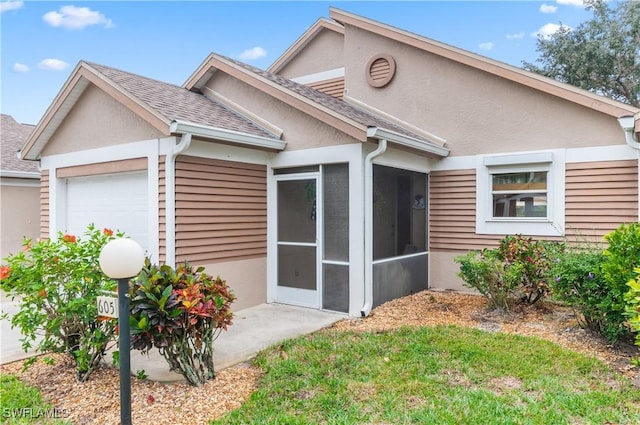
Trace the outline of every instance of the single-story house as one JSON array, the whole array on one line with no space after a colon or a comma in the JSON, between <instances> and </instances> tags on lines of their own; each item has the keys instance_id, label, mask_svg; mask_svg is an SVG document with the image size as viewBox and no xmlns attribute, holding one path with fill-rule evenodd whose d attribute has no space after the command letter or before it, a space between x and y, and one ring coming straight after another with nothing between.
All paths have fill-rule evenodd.
<instances>
[{"instance_id":1,"label":"single-story house","mask_svg":"<svg viewBox=\"0 0 640 425\"><path fill-rule=\"evenodd\" d=\"M18 154L35 125L18 123L12 116L0 113L0 149L1 153L0 172L0 261L11 254L18 252L22 249L24 238L37 239L40 235L40 173L37 162L18 159Z\"/></svg>"},{"instance_id":2,"label":"single-story house","mask_svg":"<svg viewBox=\"0 0 640 425\"><path fill-rule=\"evenodd\" d=\"M58 230L81 233L88 223L122 230L142 244L153 261L174 265L188 260L227 280L238 296L237 309L271 301L342 312L355 316L365 315L379 303L427 288L463 289L454 257L469 250L493 246L505 235L519 233L540 238L598 238L625 222L639 221L639 204L640 109L333 7L329 19L320 18L265 71L212 52L180 87L98 64L79 62L23 147L22 157L40 162L42 189L42 236L54 237Z\"/></svg>"}]
</instances>

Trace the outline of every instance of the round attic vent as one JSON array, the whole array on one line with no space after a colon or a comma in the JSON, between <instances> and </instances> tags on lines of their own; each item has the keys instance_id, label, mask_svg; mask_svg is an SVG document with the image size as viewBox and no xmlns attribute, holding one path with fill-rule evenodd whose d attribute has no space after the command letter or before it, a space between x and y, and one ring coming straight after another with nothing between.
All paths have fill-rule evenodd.
<instances>
[{"instance_id":1,"label":"round attic vent","mask_svg":"<svg viewBox=\"0 0 640 425\"><path fill-rule=\"evenodd\" d=\"M367 81L370 86L378 88L383 87L391 81L395 75L396 65L394 58L390 55L384 54L379 54L370 59L366 67L366 75Z\"/></svg>"}]
</instances>

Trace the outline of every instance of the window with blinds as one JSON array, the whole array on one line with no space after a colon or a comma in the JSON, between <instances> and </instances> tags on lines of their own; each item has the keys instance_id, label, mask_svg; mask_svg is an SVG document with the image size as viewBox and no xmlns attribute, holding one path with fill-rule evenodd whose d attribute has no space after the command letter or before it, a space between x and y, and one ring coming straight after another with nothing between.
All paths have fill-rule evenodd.
<instances>
[{"instance_id":1,"label":"window with blinds","mask_svg":"<svg viewBox=\"0 0 640 425\"><path fill-rule=\"evenodd\" d=\"M527 171L510 173L492 174L491 178L492 207L494 218L511 217L521 217L525 218L536 217L547 217L547 171Z\"/></svg>"}]
</instances>

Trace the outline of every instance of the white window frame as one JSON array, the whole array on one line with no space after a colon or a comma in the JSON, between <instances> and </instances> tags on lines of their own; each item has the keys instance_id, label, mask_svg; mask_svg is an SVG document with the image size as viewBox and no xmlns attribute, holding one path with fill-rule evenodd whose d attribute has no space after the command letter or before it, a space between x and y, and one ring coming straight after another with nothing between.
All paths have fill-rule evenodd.
<instances>
[{"instance_id":1,"label":"white window frame","mask_svg":"<svg viewBox=\"0 0 640 425\"><path fill-rule=\"evenodd\" d=\"M477 194L476 199L476 233L496 235L521 234L536 236L563 236L565 225L564 189L565 185L565 156L562 150L512 154L494 155L485 155L476 169ZM524 172L533 172L536 171L547 171L547 217L493 217L492 175L497 174Z\"/></svg>"}]
</instances>

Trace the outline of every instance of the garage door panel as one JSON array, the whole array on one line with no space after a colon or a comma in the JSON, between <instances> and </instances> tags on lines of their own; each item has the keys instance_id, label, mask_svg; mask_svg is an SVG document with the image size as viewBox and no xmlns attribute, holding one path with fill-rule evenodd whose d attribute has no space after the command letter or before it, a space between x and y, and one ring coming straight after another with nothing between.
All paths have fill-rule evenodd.
<instances>
[{"instance_id":1,"label":"garage door panel","mask_svg":"<svg viewBox=\"0 0 640 425\"><path fill-rule=\"evenodd\" d=\"M82 235L89 224L93 223L98 229L108 228L125 232L127 236L136 240L146 252L149 246L148 239L148 190L146 173L136 172L94 176L67 178L66 231L73 234Z\"/></svg>"}]
</instances>

